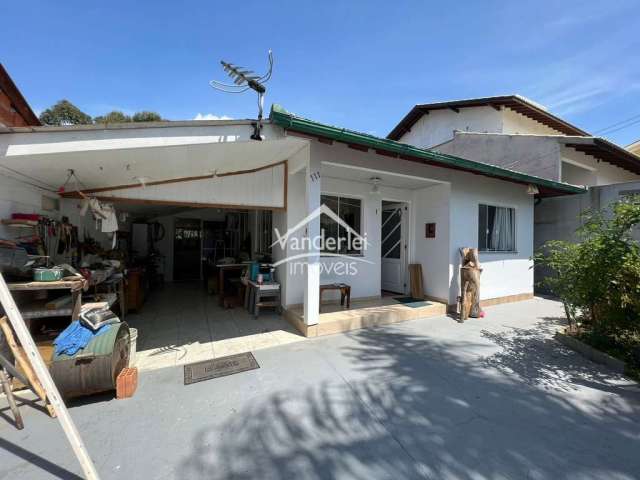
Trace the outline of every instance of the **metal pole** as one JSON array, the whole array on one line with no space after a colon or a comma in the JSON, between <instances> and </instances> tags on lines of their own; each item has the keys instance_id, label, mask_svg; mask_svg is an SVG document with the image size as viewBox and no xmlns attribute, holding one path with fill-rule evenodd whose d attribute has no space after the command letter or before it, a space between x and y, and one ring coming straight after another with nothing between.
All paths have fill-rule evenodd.
<instances>
[{"instance_id":1,"label":"metal pole","mask_svg":"<svg viewBox=\"0 0 640 480\"><path fill-rule=\"evenodd\" d=\"M75 425L47 368L37 348L8 288L3 276L0 273L0 301L15 331L36 374L46 393L48 399L54 409L66 436L79 462L87 480L99 480L99 476Z\"/></svg>"}]
</instances>

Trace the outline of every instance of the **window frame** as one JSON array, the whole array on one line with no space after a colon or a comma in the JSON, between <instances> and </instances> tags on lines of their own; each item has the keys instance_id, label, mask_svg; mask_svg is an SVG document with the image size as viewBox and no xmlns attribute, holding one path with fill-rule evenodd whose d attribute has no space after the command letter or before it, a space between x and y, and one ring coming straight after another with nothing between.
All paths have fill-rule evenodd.
<instances>
[{"instance_id":1,"label":"window frame","mask_svg":"<svg viewBox=\"0 0 640 480\"><path fill-rule=\"evenodd\" d=\"M270 210L257 210L255 215L256 245L256 253L262 255L272 255L272 250L271 245L273 242L273 212Z\"/></svg>"},{"instance_id":2,"label":"window frame","mask_svg":"<svg viewBox=\"0 0 640 480\"><path fill-rule=\"evenodd\" d=\"M512 205L502 205L487 203L478 203L477 218L478 226L477 230L478 234L477 244L479 253L488 254L518 254L517 229L517 224L518 208ZM507 250L487 249L486 246L488 243L488 233L486 233L488 225L488 207L492 207L496 209L500 208L514 211L513 212L513 219L512 232L513 244L512 249ZM487 225L485 225L485 247L483 250L480 246L480 209L483 207L487 208L487 213L486 217L487 221Z\"/></svg>"},{"instance_id":3,"label":"window frame","mask_svg":"<svg viewBox=\"0 0 640 480\"><path fill-rule=\"evenodd\" d=\"M321 204L323 204L322 197L332 197L338 201L339 206L339 199L345 199L356 200L360 202L360 213L359 217L360 227L357 233L362 237L364 237L365 226L364 223L364 210L365 206L363 197L335 192L320 192ZM358 257L364 257L364 247L359 253L345 253L322 250L320 252L320 256L331 256L329 254L337 254L345 256ZM340 216L340 209L338 209L337 215Z\"/></svg>"}]
</instances>

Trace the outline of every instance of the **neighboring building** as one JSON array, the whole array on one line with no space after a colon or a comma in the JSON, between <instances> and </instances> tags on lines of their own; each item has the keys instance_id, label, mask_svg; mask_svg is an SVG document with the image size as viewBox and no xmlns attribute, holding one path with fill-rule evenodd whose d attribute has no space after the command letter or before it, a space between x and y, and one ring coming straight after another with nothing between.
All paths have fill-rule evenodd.
<instances>
[{"instance_id":1,"label":"neighboring building","mask_svg":"<svg viewBox=\"0 0 640 480\"><path fill-rule=\"evenodd\" d=\"M491 164L557 181L586 186L605 185L631 181L640 179L640 157L602 138L592 136L551 113L531 101L516 95L416 105L391 132L388 138L472 160Z\"/></svg>"},{"instance_id":2,"label":"neighboring building","mask_svg":"<svg viewBox=\"0 0 640 480\"><path fill-rule=\"evenodd\" d=\"M522 300L533 296L533 275L530 258L533 252L534 199L583 193L582 187L439 153L305 119L274 107L264 129L264 141L251 141L252 121L193 121L138 124L11 128L0 134L0 163L49 189L63 185L71 168L82 180L84 193L114 203L119 212L153 209L156 217L192 207L194 217L206 209L239 209L272 212L273 227L292 235L288 239L314 239L323 228L328 237L342 238L349 230L366 237L367 247L346 247L338 251L356 264L356 271L337 271L337 259L313 243L303 248L304 267L301 271L284 262L277 269L282 288L282 305L289 311L303 304L305 329L319 323L319 284L341 282L351 285L353 298L381 298L383 289L405 295L409 292L408 264L421 264L427 297L454 306L459 292L458 270L461 247L479 247L483 271L481 298L485 303ZM74 224L81 224L76 192L62 194L60 215L68 215ZM270 253L276 262L300 254L294 243L286 242L283 249L276 241ZM320 204L328 205L342 221L338 223L319 213ZM37 188L22 184L21 189L39 199ZM23 203L12 210L30 208ZM169 280L173 266L167 265ZM165 250L172 253L171 242Z\"/></svg>"},{"instance_id":3,"label":"neighboring building","mask_svg":"<svg viewBox=\"0 0 640 480\"><path fill-rule=\"evenodd\" d=\"M640 140L637 141L627 146L627 150L628 150L634 154L640 156Z\"/></svg>"},{"instance_id":4,"label":"neighboring building","mask_svg":"<svg viewBox=\"0 0 640 480\"><path fill-rule=\"evenodd\" d=\"M41 126L40 122L1 63L0 64L0 127Z\"/></svg>"},{"instance_id":5,"label":"neighboring building","mask_svg":"<svg viewBox=\"0 0 640 480\"><path fill-rule=\"evenodd\" d=\"M416 105L389 134L389 138L432 150L537 176L551 180L592 187L591 192L576 196L537 200L535 212L534 248L538 250L547 240L573 240L576 228L580 225L579 214L587 208L598 208L619 197L616 192L639 191L640 171L639 142L624 149L600 137L595 137L553 114L531 101L520 96L512 95ZM540 280L545 273L536 270L536 281Z\"/></svg>"}]
</instances>

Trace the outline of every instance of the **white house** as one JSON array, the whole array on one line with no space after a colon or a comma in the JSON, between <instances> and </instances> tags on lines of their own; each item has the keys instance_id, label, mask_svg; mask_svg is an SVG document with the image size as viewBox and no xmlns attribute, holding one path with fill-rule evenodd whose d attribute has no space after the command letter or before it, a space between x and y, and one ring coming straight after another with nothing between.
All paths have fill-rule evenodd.
<instances>
[{"instance_id":1,"label":"white house","mask_svg":"<svg viewBox=\"0 0 640 480\"><path fill-rule=\"evenodd\" d=\"M274 261L279 262L278 273L285 312L300 309L299 323L305 328L320 323L319 285L339 281L351 285L353 299L379 299L384 291L408 294L408 264L421 264L426 297L445 305L454 305L459 294L458 271L460 247L479 247L483 267L481 297L485 302L517 301L534 295L530 255L533 255L534 199L582 193L586 189L569 183L424 149L408 143L443 143L455 128L465 130L465 125L454 123L461 115L454 110L429 113L428 118L442 115L451 117L447 127L431 131L421 122L402 135L406 144L300 118L275 105L262 131L263 141L251 140L254 121L196 121L60 127L17 127L0 129L0 212L3 217L20 210L68 217L89 232L90 222L79 215L77 191L115 204L117 211L159 219L168 230L178 227L177 217L198 218L204 222L227 210L247 212L254 252L270 248ZM337 239L345 237L346 227L316 212L322 204L329 206L348 227L365 238L362 244L329 249L311 240L322 236ZM523 120L504 110L491 106L483 108L497 125L510 123L510 132ZM282 249L276 237L264 232L269 222L279 233L292 232ZM180 266L167 257L165 276L169 281ZM173 235L158 244L171 258ZM73 170L74 180L58 193ZM99 241L106 241L99 233L92 233ZM11 235L5 227L0 236Z\"/></svg>"},{"instance_id":2,"label":"white house","mask_svg":"<svg viewBox=\"0 0 640 480\"><path fill-rule=\"evenodd\" d=\"M632 148L625 149L602 138L593 136L551 113L543 107L521 96L510 95L416 105L389 134L388 138L436 151L495 165L570 184L590 186L605 185L640 180L640 157L634 154Z\"/></svg>"},{"instance_id":3,"label":"white house","mask_svg":"<svg viewBox=\"0 0 640 480\"><path fill-rule=\"evenodd\" d=\"M416 105L389 134L389 138L443 153L515 170L551 180L591 187L591 194L572 197L560 197L537 200L535 208L534 248L538 249L548 240L572 240L576 229L580 224L580 213L586 209L604 206L597 198L617 199L618 195L610 196L610 191L622 192L637 191L640 187L633 182L640 182L640 158L637 154L639 150L632 145L625 149L603 138L593 136L551 113L543 107L521 96L511 95ZM536 268L536 284L546 273Z\"/></svg>"}]
</instances>

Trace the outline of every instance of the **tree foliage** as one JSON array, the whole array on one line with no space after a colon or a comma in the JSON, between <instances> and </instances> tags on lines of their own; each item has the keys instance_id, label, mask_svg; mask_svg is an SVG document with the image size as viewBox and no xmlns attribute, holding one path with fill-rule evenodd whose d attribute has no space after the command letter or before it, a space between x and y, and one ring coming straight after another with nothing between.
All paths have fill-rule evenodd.
<instances>
[{"instance_id":1,"label":"tree foliage","mask_svg":"<svg viewBox=\"0 0 640 480\"><path fill-rule=\"evenodd\" d=\"M43 111L39 117L42 123L46 125L71 125L101 123L101 124L114 123L149 122L162 121L162 117L157 112L149 111L143 111L137 112L131 116L117 110L112 111L104 115L97 116L94 118L83 112L77 107L64 98L51 107Z\"/></svg>"},{"instance_id":2,"label":"tree foliage","mask_svg":"<svg viewBox=\"0 0 640 480\"><path fill-rule=\"evenodd\" d=\"M51 107L42 112L39 118L42 123L46 125L67 125L88 124L92 124L92 118L77 107L64 98Z\"/></svg>"},{"instance_id":3,"label":"tree foliage","mask_svg":"<svg viewBox=\"0 0 640 480\"><path fill-rule=\"evenodd\" d=\"M161 121L162 117L158 113L150 111L143 111L135 113L132 117L132 122L150 122Z\"/></svg>"},{"instance_id":4,"label":"tree foliage","mask_svg":"<svg viewBox=\"0 0 640 480\"><path fill-rule=\"evenodd\" d=\"M124 112L114 110L104 115L100 116L94 117L94 123L127 123L132 121L131 117L123 113Z\"/></svg>"},{"instance_id":5,"label":"tree foliage","mask_svg":"<svg viewBox=\"0 0 640 480\"><path fill-rule=\"evenodd\" d=\"M623 332L638 332L640 328L640 246L631 234L640 222L640 196L627 198L613 203L606 209L599 211L590 210L583 214L583 224L577 232L579 242L552 241L546 243L534 257L536 264L549 267L554 273L543 280L543 284L564 302L570 323L583 322L594 331L607 335L617 335Z\"/></svg>"}]
</instances>

